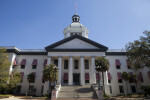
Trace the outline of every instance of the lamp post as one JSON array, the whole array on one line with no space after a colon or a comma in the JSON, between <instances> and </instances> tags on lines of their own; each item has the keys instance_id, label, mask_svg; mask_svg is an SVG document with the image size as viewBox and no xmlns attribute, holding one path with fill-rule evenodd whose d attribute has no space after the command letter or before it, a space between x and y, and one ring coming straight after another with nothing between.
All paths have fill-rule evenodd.
<instances>
[{"instance_id":1,"label":"lamp post","mask_svg":"<svg viewBox=\"0 0 150 100\"><path fill-rule=\"evenodd\" d=\"M55 76L54 89L56 89L56 73L58 69L58 67L56 66L52 67L54 68Z\"/></svg>"},{"instance_id":2,"label":"lamp post","mask_svg":"<svg viewBox=\"0 0 150 100\"><path fill-rule=\"evenodd\" d=\"M95 70L98 72L98 79L99 77L98 81L99 79L98 84L98 89L102 89L100 87L100 76L101 66L96 66Z\"/></svg>"}]
</instances>

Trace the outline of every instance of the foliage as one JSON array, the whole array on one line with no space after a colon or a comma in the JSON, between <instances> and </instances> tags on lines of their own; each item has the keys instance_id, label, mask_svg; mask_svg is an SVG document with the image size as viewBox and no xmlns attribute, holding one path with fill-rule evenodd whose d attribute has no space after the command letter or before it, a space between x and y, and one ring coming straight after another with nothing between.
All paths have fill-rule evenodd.
<instances>
[{"instance_id":1,"label":"foliage","mask_svg":"<svg viewBox=\"0 0 150 100\"><path fill-rule=\"evenodd\" d=\"M105 96L105 92L104 79L104 72L106 72L109 68L109 63L107 59L104 58L106 57L98 57L95 61L95 70L98 72L102 72L103 84L104 94ZM99 84L100 84L100 83L99 82Z\"/></svg>"},{"instance_id":2,"label":"foliage","mask_svg":"<svg viewBox=\"0 0 150 100\"><path fill-rule=\"evenodd\" d=\"M150 67L150 58L149 60L150 56L150 33L149 31L145 31L144 33L143 31L144 36L141 36L139 40L135 40L132 44L132 42L130 42L126 45L127 55L129 62L129 63L132 68L133 69L137 71L141 69L146 66L146 67Z\"/></svg>"},{"instance_id":3,"label":"foliage","mask_svg":"<svg viewBox=\"0 0 150 100\"><path fill-rule=\"evenodd\" d=\"M55 80L55 73L56 75L56 81L57 79L57 75L58 71L55 72L54 66L56 65L52 64L49 64L51 65L48 65L44 68L43 73L43 77L45 81L49 81L54 82Z\"/></svg>"},{"instance_id":4,"label":"foliage","mask_svg":"<svg viewBox=\"0 0 150 100\"><path fill-rule=\"evenodd\" d=\"M9 84L7 86L7 93L13 93L13 91L16 87L17 83L20 83L21 79L20 77L20 73L12 73L10 77Z\"/></svg>"},{"instance_id":5,"label":"foliage","mask_svg":"<svg viewBox=\"0 0 150 100\"><path fill-rule=\"evenodd\" d=\"M7 87L9 76L9 71L10 65L9 58L7 53L5 53L6 51L6 49L0 48L0 88L3 88L1 87L6 88Z\"/></svg>"},{"instance_id":6,"label":"foliage","mask_svg":"<svg viewBox=\"0 0 150 100\"><path fill-rule=\"evenodd\" d=\"M109 68L109 63L107 59L104 58L106 57L100 57L95 60L95 65L96 69L95 67L96 71L100 72L98 71L103 72L104 72L108 70ZM101 66L101 68L98 68L98 66Z\"/></svg>"},{"instance_id":7,"label":"foliage","mask_svg":"<svg viewBox=\"0 0 150 100\"><path fill-rule=\"evenodd\" d=\"M140 88L144 90L144 96L145 96L149 95L150 97L150 85L146 86L143 86Z\"/></svg>"},{"instance_id":8,"label":"foliage","mask_svg":"<svg viewBox=\"0 0 150 100\"><path fill-rule=\"evenodd\" d=\"M29 83L33 83L35 80L35 74L33 73L31 73L27 75L27 79Z\"/></svg>"},{"instance_id":9,"label":"foliage","mask_svg":"<svg viewBox=\"0 0 150 100\"><path fill-rule=\"evenodd\" d=\"M57 80L57 76L58 72L54 67L56 66L53 64L49 64L51 65L48 65L44 68L43 73L43 77L45 81L49 81L49 98L50 96L51 86L51 82L55 82Z\"/></svg>"},{"instance_id":10,"label":"foliage","mask_svg":"<svg viewBox=\"0 0 150 100\"><path fill-rule=\"evenodd\" d=\"M126 81L128 81L130 77L128 73L127 72L123 72L121 75L122 79Z\"/></svg>"}]
</instances>

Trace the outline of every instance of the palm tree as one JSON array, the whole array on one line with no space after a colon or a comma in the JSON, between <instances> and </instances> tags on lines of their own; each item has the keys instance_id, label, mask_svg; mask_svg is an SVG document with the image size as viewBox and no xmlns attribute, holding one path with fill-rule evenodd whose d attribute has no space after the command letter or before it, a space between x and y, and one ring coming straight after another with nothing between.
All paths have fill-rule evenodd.
<instances>
[{"instance_id":1,"label":"palm tree","mask_svg":"<svg viewBox=\"0 0 150 100\"><path fill-rule=\"evenodd\" d=\"M96 59L95 62L95 66L96 66L95 70L99 72L102 72L103 84L104 94L105 96L105 92L104 79L104 72L106 72L109 68L109 63L107 59L104 58L106 57L100 57Z\"/></svg>"},{"instance_id":2,"label":"palm tree","mask_svg":"<svg viewBox=\"0 0 150 100\"><path fill-rule=\"evenodd\" d=\"M123 72L121 75L122 79L126 82L127 92L128 95L128 87L127 82L128 82L130 77L128 73L127 72Z\"/></svg>"},{"instance_id":3,"label":"palm tree","mask_svg":"<svg viewBox=\"0 0 150 100\"><path fill-rule=\"evenodd\" d=\"M56 81L58 70L57 72L56 68L54 64L49 64L51 65L48 65L44 68L43 73L44 82L45 81L49 81L49 93L48 94L50 98L51 88L51 82L55 82Z\"/></svg>"},{"instance_id":4,"label":"palm tree","mask_svg":"<svg viewBox=\"0 0 150 100\"><path fill-rule=\"evenodd\" d=\"M29 83L29 87L30 87L30 83L33 83L35 80L35 74L34 73L30 73L27 75L27 79ZM29 89L28 92L30 91Z\"/></svg>"}]
</instances>

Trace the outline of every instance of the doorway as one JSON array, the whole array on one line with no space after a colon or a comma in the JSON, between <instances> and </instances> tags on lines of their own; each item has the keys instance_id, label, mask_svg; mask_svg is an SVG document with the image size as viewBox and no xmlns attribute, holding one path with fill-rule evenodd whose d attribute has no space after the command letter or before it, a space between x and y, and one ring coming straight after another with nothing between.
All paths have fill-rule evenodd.
<instances>
[{"instance_id":1,"label":"doorway","mask_svg":"<svg viewBox=\"0 0 150 100\"><path fill-rule=\"evenodd\" d=\"M78 73L74 73L73 76L73 84L76 85L80 85L80 74Z\"/></svg>"}]
</instances>

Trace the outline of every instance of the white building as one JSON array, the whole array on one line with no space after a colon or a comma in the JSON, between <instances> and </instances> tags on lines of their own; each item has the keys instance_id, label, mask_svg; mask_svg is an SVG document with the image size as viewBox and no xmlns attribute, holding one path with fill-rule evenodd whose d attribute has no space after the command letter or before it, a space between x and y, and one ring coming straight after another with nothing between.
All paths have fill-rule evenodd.
<instances>
[{"instance_id":1,"label":"white building","mask_svg":"<svg viewBox=\"0 0 150 100\"><path fill-rule=\"evenodd\" d=\"M108 59L110 66L109 70L105 74L105 83L106 93L112 96L118 95L123 93L123 90L126 91L126 87L125 83L121 78L121 73L125 71L130 73L131 75L133 71L129 68L127 61L126 51L121 49L119 50L109 50L108 47L107 47L92 40L88 39L88 32L89 32L80 22L80 17L76 14L72 16L72 22L68 27L64 29L63 34L64 32L64 39L61 40L55 43L45 47L45 49L38 50L30 49L22 50L15 47L6 47L8 52L10 56L11 64L10 69L10 73L12 70L16 70L20 72L22 76L22 83L19 83L17 89L16 93L17 92L24 94L28 92L29 86L29 84L27 80L27 75L30 73L34 72L36 77L34 83L31 83L31 87L29 88L36 88L36 95L40 96L41 95L47 93L48 87L48 82L43 83L42 78L42 73L43 69L46 64L52 64L52 63L58 66L59 70L57 84L66 85L78 85L95 84L97 79L97 75L95 69L95 60L97 57L104 56ZM141 85L147 85L150 81L150 74L146 68L144 68L140 73ZM128 83L129 91L133 93L137 91L134 83L130 83L130 86ZM139 89L140 91L140 86Z\"/></svg>"}]
</instances>

